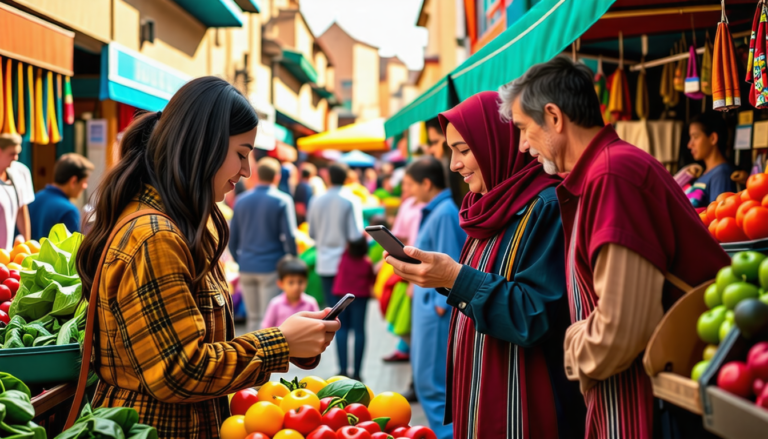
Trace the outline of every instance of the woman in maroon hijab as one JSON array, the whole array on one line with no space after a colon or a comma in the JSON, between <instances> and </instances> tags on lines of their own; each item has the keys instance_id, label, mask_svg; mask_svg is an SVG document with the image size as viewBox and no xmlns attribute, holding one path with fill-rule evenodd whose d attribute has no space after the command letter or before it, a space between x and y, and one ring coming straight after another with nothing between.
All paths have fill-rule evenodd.
<instances>
[{"instance_id":1,"label":"woman in maroon hijab","mask_svg":"<svg viewBox=\"0 0 768 439\"><path fill-rule=\"evenodd\" d=\"M433 287L447 295L447 302L454 307L450 330L447 381L446 422L454 422L454 438L536 438L583 437L585 408L577 386L567 380L563 370L563 337L570 322L564 273L564 240L555 188L560 179L547 175L531 157L519 152L517 131L513 124L502 122L498 112L498 93L482 92L438 116L452 152L451 170L463 176L471 191L463 200L460 215L461 226L469 237L463 249L460 264L441 254L431 253L409 247L405 250L423 264L413 265L387 258L400 276L424 287Z\"/></svg>"}]
</instances>

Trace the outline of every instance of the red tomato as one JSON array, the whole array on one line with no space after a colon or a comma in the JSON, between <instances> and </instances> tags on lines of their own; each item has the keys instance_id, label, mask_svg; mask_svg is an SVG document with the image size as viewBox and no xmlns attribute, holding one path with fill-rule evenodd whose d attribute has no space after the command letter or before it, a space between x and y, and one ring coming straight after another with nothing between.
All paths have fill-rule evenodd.
<instances>
[{"instance_id":1,"label":"red tomato","mask_svg":"<svg viewBox=\"0 0 768 439\"><path fill-rule=\"evenodd\" d=\"M750 208L761 206L757 201L750 200L745 202L744 202L738 207L736 217L736 222L739 227L743 227L743 222L744 216Z\"/></svg>"},{"instance_id":2,"label":"red tomato","mask_svg":"<svg viewBox=\"0 0 768 439\"><path fill-rule=\"evenodd\" d=\"M710 222L708 219L706 211L702 211L699 215L700 219L701 219L705 226L708 226Z\"/></svg>"},{"instance_id":3,"label":"red tomato","mask_svg":"<svg viewBox=\"0 0 768 439\"><path fill-rule=\"evenodd\" d=\"M737 226L735 218L723 218L722 220L718 220L716 231L716 236L719 241L723 243L734 242L739 242L749 240L742 229ZM745 218L745 224L749 216L748 214Z\"/></svg>"},{"instance_id":4,"label":"red tomato","mask_svg":"<svg viewBox=\"0 0 768 439\"><path fill-rule=\"evenodd\" d=\"M269 436L266 435L262 433L256 432L254 433L252 433L245 437L245 439L270 439Z\"/></svg>"},{"instance_id":5,"label":"red tomato","mask_svg":"<svg viewBox=\"0 0 768 439\"><path fill-rule=\"evenodd\" d=\"M248 409L258 401L258 391L252 388L246 388L235 393L230 402L230 410L232 415L245 415Z\"/></svg>"},{"instance_id":6,"label":"red tomato","mask_svg":"<svg viewBox=\"0 0 768 439\"><path fill-rule=\"evenodd\" d=\"M349 421L347 415L345 411L339 408L334 407L327 411L322 417L322 423L330 427L335 431L339 430L340 428L345 426L349 426Z\"/></svg>"},{"instance_id":7,"label":"red tomato","mask_svg":"<svg viewBox=\"0 0 768 439\"><path fill-rule=\"evenodd\" d=\"M343 409L348 413L354 415L358 420L358 422L372 421L372 418L366 406L358 403L353 403Z\"/></svg>"},{"instance_id":8,"label":"red tomato","mask_svg":"<svg viewBox=\"0 0 768 439\"><path fill-rule=\"evenodd\" d=\"M316 429L307 436L306 439L338 439L338 436L334 430L330 427L326 425L322 425Z\"/></svg>"},{"instance_id":9,"label":"red tomato","mask_svg":"<svg viewBox=\"0 0 768 439\"><path fill-rule=\"evenodd\" d=\"M716 218L720 219L728 217L735 218L736 216L737 210L741 202L740 196L736 195L732 195L719 203L716 209Z\"/></svg>"},{"instance_id":10,"label":"red tomato","mask_svg":"<svg viewBox=\"0 0 768 439\"><path fill-rule=\"evenodd\" d=\"M747 398L751 395L752 389L752 377L746 364L739 361L732 361L723 365L718 374L717 384L721 389L742 397Z\"/></svg>"},{"instance_id":11,"label":"red tomato","mask_svg":"<svg viewBox=\"0 0 768 439\"><path fill-rule=\"evenodd\" d=\"M748 192L746 190L742 190L744 191L739 192L742 202L745 202L751 200L751 199Z\"/></svg>"},{"instance_id":12,"label":"red tomato","mask_svg":"<svg viewBox=\"0 0 768 439\"><path fill-rule=\"evenodd\" d=\"M711 235L716 239L717 239L716 234L716 229L719 221L716 219L715 219L709 224L708 229Z\"/></svg>"},{"instance_id":13,"label":"red tomato","mask_svg":"<svg viewBox=\"0 0 768 439\"><path fill-rule=\"evenodd\" d=\"M768 195L766 195L762 200L761 204L763 208L764 207L768 207Z\"/></svg>"},{"instance_id":14,"label":"red tomato","mask_svg":"<svg viewBox=\"0 0 768 439\"><path fill-rule=\"evenodd\" d=\"M18 270L9 270L9 277L18 280L16 281L20 281L20 274Z\"/></svg>"},{"instance_id":15,"label":"red tomato","mask_svg":"<svg viewBox=\"0 0 768 439\"><path fill-rule=\"evenodd\" d=\"M12 301L11 300L14 294L12 292L7 286L0 284L0 302Z\"/></svg>"},{"instance_id":16,"label":"red tomato","mask_svg":"<svg viewBox=\"0 0 768 439\"><path fill-rule=\"evenodd\" d=\"M750 239L760 239L768 237L768 208L762 207L754 207L744 216L743 229L746 235Z\"/></svg>"},{"instance_id":17,"label":"red tomato","mask_svg":"<svg viewBox=\"0 0 768 439\"><path fill-rule=\"evenodd\" d=\"M293 429L305 436L321 425L322 421L322 416L319 411L313 407L308 405L304 405L296 409L292 409L285 415L284 422L284 429Z\"/></svg>"},{"instance_id":18,"label":"red tomato","mask_svg":"<svg viewBox=\"0 0 768 439\"><path fill-rule=\"evenodd\" d=\"M715 202L711 202L707 208L706 213L707 211L707 217L710 222L715 220L716 218L716 210L718 203L716 200Z\"/></svg>"},{"instance_id":19,"label":"red tomato","mask_svg":"<svg viewBox=\"0 0 768 439\"><path fill-rule=\"evenodd\" d=\"M723 192L716 198L716 202L724 201L724 200L733 195L735 195L735 193L731 192Z\"/></svg>"},{"instance_id":20,"label":"red tomato","mask_svg":"<svg viewBox=\"0 0 768 439\"><path fill-rule=\"evenodd\" d=\"M10 277L10 273L9 269L5 266L4 265L0 265L0 283L9 277Z\"/></svg>"},{"instance_id":21,"label":"red tomato","mask_svg":"<svg viewBox=\"0 0 768 439\"><path fill-rule=\"evenodd\" d=\"M364 429L353 426L345 426L338 430L337 433L339 439L371 439L371 433Z\"/></svg>"},{"instance_id":22,"label":"red tomato","mask_svg":"<svg viewBox=\"0 0 768 439\"><path fill-rule=\"evenodd\" d=\"M399 437L404 436L406 432L410 427L411 426L406 425L404 426L398 426L394 428L387 433L389 433L395 437Z\"/></svg>"},{"instance_id":23,"label":"red tomato","mask_svg":"<svg viewBox=\"0 0 768 439\"><path fill-rule=\"evenodd\" d=\"M7 314L9 314L9 309L11 305L11 303L10 301L6 301L0 304L0 311L2 311L6 313Z\"/></svg>"},{"instance_id":24,"label":"red tomato","mask_svg":"<svg viewBox=\"0 0 768 439\"><path fill-rule=\"evenodd\" d=\"M339 398L333 397L327 397L320 400L320 412L323 413L325 412L331 403L332 403Z\"/></svg>"},{"instance_id":25,"label":"red tomato","mask_svg":"<svg viewBox=\"0 0 768 439\"><path fill-rule=\"evenodd\" d=\"M380 427L376 422L370 421L365 421L357 424L356 427L361 428L366 430L372 434L375 433L380 432L382 431Z\"/></svg>"},{"instance_id":26,"label":"red tomato","mask_svg":"<svg viewBox=\"0 0 768 439\"><path fill-rule=\"evenodd\" d=\"M378 432L376 433L372 433L371 438L372 439L393 439L395 438L391 435L387 433L383 432Z\"/></svg>"},{"instance_id":27,"label":"red tomato","mask_svg":"<svg viewBox=\"0 0 768 439\"><path fill-rule=\"evenodd\" d=\"M6 312L0 311L0 321L5 322L3 323L7 324L10 322L10 318Z\"/></svg>"},{"instance_id":28,"label":"red tomato","mask_svg":"<svg viewBox=\"0 0 768 439\"><path fill-rule=\"evenodd\" d=\"M13 278L8 278L2 282L2 285L4 285L10 289L13 296L16 294L20 286L19 281Z\"/></svg>"},{"instance_id":29,"label":"red tomato","mask_svg":"<svg viewBox=\"0 0 768 439\"><path fill-rule=\"evenodd\" d=\"M747 181L747 190L751 199L756 200L762 200L768 193L768 174L759 173L761 174L755 174L750 176Z\"/></svg>"},{"instance_id":30,"label":"red tomato","mask_svg":"<svg viewBox=\"0 0 768 439\"><path fill-rule=\"evenodd\" d=\"M426 427L422 426L414 426L407 430L404 436L411 439L437 439L436 435L433 431Z\"/></svg>"}]
</instances>

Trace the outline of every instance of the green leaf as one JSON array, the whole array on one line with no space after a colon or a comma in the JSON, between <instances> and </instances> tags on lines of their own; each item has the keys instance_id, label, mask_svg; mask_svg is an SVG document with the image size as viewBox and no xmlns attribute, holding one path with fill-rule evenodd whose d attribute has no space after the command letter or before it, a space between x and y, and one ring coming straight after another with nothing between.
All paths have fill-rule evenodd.
<instances>
[{"instance_id":1,"label":"green leaf","mask_svg":"<svg viewBox=\"0 0 768 439\"><path fill-rule=\"evenodd\" d=\"M350 404L355 403L359 403L367 406L370 401L370 396L365 385L356 380L348 379L337 381L326 386L318 392L318 398L322 399L326 397L336 397L345 399Z\"/></svg>"},{"instance_id":2,"label":"green leaf","mask_svg":"<svg viewBox=\"0 0 768 439\"><path fill-rule=\"evenodd\" d=\"M44 262L51 265L57 273L69 275L69 261L70 253L64 251L59 248L49 239L42 244L38 257L38 262Z\"/></svg>"},{"instance_id":3,"label":"green leaf","mask_svg":"<svg viewBox=\"0 0 768 439\"><path fill-rule=\"evenodd\" d=\"M126 439L123 431L119 424L109 419L94 417L87 421L92 424L92 431L95 437L115 439Z\"/></svg>"},{"instance_id":4,"label":"green leaf","mask_svg":"<svg viewBox=\"0 0 768 439\"><path fill-rule=\"evenodd\" d=\"M99 418L111 420L119 425L123 431L129 431L138 421L139 417L137 412L133 408L117 407L112 408L99 408L93 411L93 416Z\"/></svg>"},{"instance_id":5,"label":"green leaf","mask_svg":"<svg viewBox=\"0 0 768 439\"><path fill-rule=\"evenodd\" d=\"M58 335L51 335L49 336L44 336L36 338L32 346L35 347L45 346L56 345L56 343Z\"/></svg>"},{"instance_id":6,"label":"green leaf","mask_svg":"<svg viewBox=\"0 0 768 439\"><path fill-rule=\"evenodd\" d=\"M55 439L70 439L85 438L89 438L94 437L89 434L90 426L85 422L82 423L78 422L67 430L56 436Z\"/></svg>"},{"instance_id":7,"label":"green leaf","mask_svg":"<svg viewBox=\"0 0 768 439\"><path fill-rule=\"evenodd\" d=\"M39 256L39 252L38 254L34 254L24 259L21 265L23 270L29 270L33 268L33 262L38 260Z\"/></svg>"},{"instance_id":8,"label":"green leaf","mask_svg":"<svg viewBox=\"0 0 768 439\"><path fill-rule=\"evenodd\" d=\"M158 439L157 430L153 427L147 425L141 424L136 424L128 431L127 435L127 439Z\"/></svg>"},{"instance_id":9,"label":"green leaf","mask_svg":"<svg viewBox=\"0 0 768 439\"><path fill-rule=\"evenodd\" d=\"M3 391L10 390L16 390L26 394L27 396L31 398L31 393L29 389L26 384L14 376L8 373L4 372L0 372L0 384L2 385ZM0 422L2 419L0 416Z\"/></svg>"},{"instance_id":10,"label":"green leaf","mask_svg":"<svg viewBox=\"0 0 768 439\"><path fill-rule=\"evenodd\" d=\"M54 244L58 244L62 242L71 236L71 234L63 223L58 224L54 225L49 233L48 240L52 241Z\"/></svg>"},{"instance_id":11,"label":"green leaf","mask_svg":"<svg viewBox=\"0 0 768 439\"><path fill-rule=\"evenodd\" d=\"M30 396L21 391L15 390L7 390L2 394L0 396L0 404L4 405L6 409L6 413L4 421L9 424L26 424L33 419L35 415L35 411L30 401Z\"/></svg>"},{"instance_id":12,"label":"green leaf","mask_svg":"<svg viewBox=\"0 0 768 439\"><path fill-rule=\"evenodd\" d=\"M82 285L80 284L70 286L60 287L56 293L54 302L50 314L54 316L65 316L74 314L82 297ZM54 283L58 284L55 280Z\"/></svg>"},{"instance_id":13,"label":"green leaf","mask_svg":"<svg viewBox=\"0 0 768 439\"><path fill-rule=\"evenodd\" d=\"M56 341L56 345L61 345L73 343L76 343L80 332L77 327L77 323L78 323L76 318L72 318L64 324L58 334Z\"/></svg>"}]
</instances>

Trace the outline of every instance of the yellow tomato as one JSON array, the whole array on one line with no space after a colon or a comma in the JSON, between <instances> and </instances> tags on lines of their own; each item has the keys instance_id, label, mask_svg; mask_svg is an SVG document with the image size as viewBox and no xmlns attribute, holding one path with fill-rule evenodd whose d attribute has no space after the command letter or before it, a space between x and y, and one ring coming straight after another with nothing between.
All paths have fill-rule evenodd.
<instances>
[{"instance_id":1,"label":"yellow tomato","mask_svg":"<svg viewBox=\"0 0 768 439\"><path fill-rule=\"evenodd\" d=\"M7 265L12 262L10 257L10 253L8 250L4 249L0 249L0 264Z\"/></svg>"},{"instance_id":2,"label":"yellow tomato","mask_svg":"<svg viewBox=\"0 0 768 439\"><path fill-rule=\"evenodd\" d=\"M28 246L23 243L19 245L14 247L12 251L10 253L10 259L15 262L16 256L21 253L24 253L28 255L32 253Z\"/></svg>"},{"instance_id":3,"label":"yellow tomato","mask_svg":"<svg viewBox=\"0 0 768 439\"><path fill-rule=\"evenodd\" d=\"M370 400L373 400L375 396L373 391L367 386L366 387L367 391L369 395Z\"/></svg>"},{"instance_id":4,"label":"yellow tomato","mask_svg":"<svg viewBox=\"0 0 768 439\"><path fill-rule=\"evenodd\" d=\"M304 436L299 433L298 431L290 429L284 429L286 430L282 430L276 434L273 438L274 439L304 439Z\"/></svg>"},{"instance_id":5,"label":"yellow tomato","mask_svg":"<svg viewBox=\"0 0 768 439\"><path fill-rule=\"evenodd\" d=\"M245 425L245 417L241 415L235 415L237 416L232 416L226 419L221 426L220 433L222 439L244 439L248 434Z\"/></svg>"},{"instance_id":6,"label":"yellow tomato","mask_svg":"<svg viewBox=\"0 0 768 439\"><path fill-rule=\"evenodd\" d=\"M15 255L13 262L17 264L21 265L26 257L30 256L30 254L21 252Z\"/></svg>"},{"instance_id":7,"label":"yellow tomato","mask_svg":"<svg viewBox=\"0 0 768 439\"><path fill-rule=\"evenodd\" d=\"M14 240L14 247L24 244L24 241L22 237L20 236L16 236L16 237Z\"/></svg>"},{"instance_id":8,"label":"yellow tomato","mask_svg":"<svg viewBox=\"0 0 768 439\"><path fill-rule=\"evenodd\" d=\"M310 405L319 411L320 405L320 401L316 394L305 389L299 389L293 391L288 395L284 397L279 407L286 413L293 409L295 409L304 405Z\"/></svg>"},{"instance_id":9,"label":"yellow tomato","mask_svg":"<svg viewBox=\"0 0 768 439\"><path fill-rule=\"evenodd\" d=\"M307 376L300 381L300 383L306 384L305 389L311 391L316 394L325 387L328 383L324 380L318 377L314 376Z\"/></svg>"},{"instance_id":10,"label":"yellow tomato","mask_svg":"<svg viewBox=\"0 0 768 439\"><path fill-rule=\"evenodd\" d=\"M334 382L346 379L350 379L348 377L344 376L334 376L326 380L326 384L330 384Z\"/></svg>"},{"instance_id":11,"label":"yellow tomato","mask_svg":"<svg viewBox=\"0 0 768 439\"><path fill-rule=\"evenodd\" d=\"M23 267L16 263L12 262L6 265L9 270L19 270L17 271L23 270Z\"/></svg>"},{"instance_id":12,"label":"yellow tomato","mask_svg":"<svg viewBox=\"0 0 768 439\"><path fill-rule=\"evenodd\" d=\"M399 425L405 425L409 424L411 417L411 408L408 402L402 395L392 392L383 392L373 398L368 407L368 411L373 419L381 417L389 417L390 419L387 424L386 429Z\"/></svg>"},{"instance_id":13,"label":"yellow tomato","mask_svg":"<svg viewBox=\"0 0 768 439\"><path fill-rule=\"evenodd\" d=\"M258 397L259 401L265 401L280 405L276 398L279 397L284 397L290 393L289 389L284 385L278 382L266 382L258 391Z\"/></svg>"},{"instance_id":14,"label":"yellow tomato","mask_svg":"<svg viewBox=\"0 0 768 439\"><path fill-rule=\"evenodd\" d=\"M267 435L271 437L283 428L283 422L285 414L278 406L270 402L260 401L249 408L245 416L245 428L248 433L252 433L259 432Z\"/></svg>"},{"instance_id":15,"label":"yellow tomato","mask_svg":"<svg viewBox=\"0 0 768 439\"><path fill-rule=\"evenodd\" d=\"M30 250L31 250L31 254L34 254L39 253L41 246L39 242L35 240L30 240L25 243Z\"/></svg>"}]
</instances>

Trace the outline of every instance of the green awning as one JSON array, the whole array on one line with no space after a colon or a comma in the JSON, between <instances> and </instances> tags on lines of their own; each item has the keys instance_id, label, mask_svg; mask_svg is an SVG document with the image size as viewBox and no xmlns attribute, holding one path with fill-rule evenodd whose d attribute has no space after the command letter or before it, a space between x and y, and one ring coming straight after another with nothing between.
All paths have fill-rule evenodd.
<instances>
[{"instance_id":1,"label":"green awning","mask_svg":"<svg viewBox=\"0 0 768 439\"><path fill-rule=\"evenodd\" d=\"M440 80L431 88L397 113L386 121L384 125L386 139L399 134L408 129L412 124L430 119L437 116L441 112L449 109L450 84L446 76Z\"/></svg>"},{"instance_id":2,"label":"green awning","mask_svg":"<svg viewBox=\"0 0 768 439\"><path fill-rule=\"evenodd\" d=\"M613 4L616 0L541 0L516 22L449 74L457 95L460 100L482 91L496 90L502 85L519 77L533 65L550 60L564 50L592 26ZM449 84L446 77L440 80L435 86L390 118L385 124L386 134L388 138L407 129L412 124L429 119L448 109Z\"/></svg>"},{"instance_id":3,"label":"green awning","mask_svg":"<svg viewBox=\"0 0 768 439\"><path fill-rule=\"evenodd\" d=\"M451 73L458 96L462 100L481 91L496 90L502 85L522 76L532 65L548 61L559 54L591 27L611 6L616 0L542 0L510 27L468 59Z\"/></svg>"},{"instance_id":4,"label":"green awning","mask_svg":"<svg viewBox=\"0 0 768 439\"><path fill-rule=\"evenodd\" d=\"M283 49L281 64L298 80L303 83L316 82L318 77L317 71L315 69L302 53L288 49Z\"/></svg>"}]
</instances>

